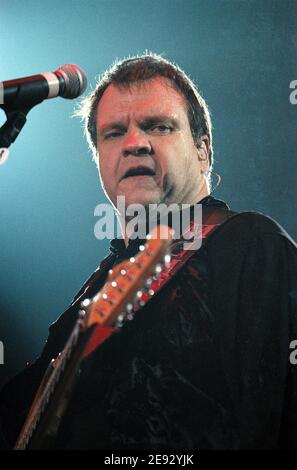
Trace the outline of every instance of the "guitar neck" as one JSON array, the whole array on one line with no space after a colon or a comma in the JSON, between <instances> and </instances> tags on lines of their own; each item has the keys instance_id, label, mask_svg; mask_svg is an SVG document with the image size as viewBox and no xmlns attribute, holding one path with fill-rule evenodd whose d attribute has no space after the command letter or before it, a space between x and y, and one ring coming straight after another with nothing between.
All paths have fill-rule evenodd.
<instances>
[{"instance_id":1,"label":"guitar neck","mask_svg":"<svg viewBox=\"0 0 297 470\"><path fill-rule=\"evenodd\" d=\"M68 402L73 385L86 347L94 330L95 325L86 329L82 328L80 320L78 320L69 338L63 351L52 364L52 371L44 387L39 396L34 402L18 439L14 448L16 450L37 449L50 447L52 441L57 433L59 424Z\"/></svg>"},{"instance_id":2,"label":"guitar neck","mask_svg":"<svg viewBox=\"0 0 297 470\"><path fill-rule=\"evenodd\" d=\"M58 356L57 360L51 362L51 369L47 371L39 388L19 437L13 449L18 450L48 448L56 435L63 414L68 403L75 378L84 354L91 345L90 340L97 326L110 332L110 328L114 331L121 327L126 318L132 317L130 307L138 303L142 293L139 289L150 289L151 282L148 278L154 274L156 280L161 270L160 262L168 262L166 252L171 242L172 232L167 226L157 226L149 237L145 245L140 247L140 251L136 256L122 262L109 272L107 282L99 292L91 299L85 299L82 303L79 317L62 353ZM108 337L103 334L96 347Z\"/></svg>"}]
</instances>

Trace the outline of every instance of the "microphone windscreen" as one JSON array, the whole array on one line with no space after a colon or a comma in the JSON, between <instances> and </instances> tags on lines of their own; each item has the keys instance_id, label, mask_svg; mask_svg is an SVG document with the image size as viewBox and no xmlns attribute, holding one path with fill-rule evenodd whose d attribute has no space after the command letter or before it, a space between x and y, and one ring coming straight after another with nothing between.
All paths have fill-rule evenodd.
<instances>
[{"instance_id":1,"label":"microphone windscreen","mask_svg":"<svg viewBox=\"0 0 297 470\"><path fill-rule=\"evenodd\" d=\"M55 74L61 76L64 80L65 86L60 90L59 95L64 98L68 99L72 99L76 98L82 94L86 90L87 84L87 77L85 73L78 65L74 64L65 64L55 71Z\"/></svg>"}]
</instances>

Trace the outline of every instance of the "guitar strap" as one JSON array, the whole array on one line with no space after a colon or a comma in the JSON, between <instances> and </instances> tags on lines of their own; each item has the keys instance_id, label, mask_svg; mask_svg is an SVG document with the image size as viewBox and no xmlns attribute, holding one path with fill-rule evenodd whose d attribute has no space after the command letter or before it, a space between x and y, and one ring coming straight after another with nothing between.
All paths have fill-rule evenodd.
<instances>
[{"instance_id":1,"label":"guitar strap","mask_svg":"<svg viewBox=\"0 0 297 470\"><path fill-rule=\"evenodd\" d=\"M201 240L199 248L203 245L222 223L238 213L225 209L210 207L205 207L203 210L203 222L201 226L193 220L184 232L184 239L173 242L171 246L171 259L168 267L164 268L157 279L153 280L148 293L142 295L140 299L140 306L133 307L133 315L142 307L168 282L197 251L194 244L197 244L197 238ZM113 327L97 326L86 349L83 357L85 358L90 354L111 335L119 330L119 328ZM194 240L185 242L186 235L190 232L195 234ZM108 256L103 262L107 261L109 258Z\"/></svg>"}]
</instances>

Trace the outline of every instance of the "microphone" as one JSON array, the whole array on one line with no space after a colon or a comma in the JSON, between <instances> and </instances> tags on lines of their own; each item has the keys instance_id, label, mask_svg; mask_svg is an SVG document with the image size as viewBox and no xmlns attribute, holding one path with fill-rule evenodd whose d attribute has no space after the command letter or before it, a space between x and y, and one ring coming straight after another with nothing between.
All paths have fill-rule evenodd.
<instances>
[{"instance_id":1,"label":"microphone","mask_svg":"<svg viewBox=\"0 0 297 470\"><path fill-rule=\"evenodd\" d=\"M58 96L68 99L74 99L81 95L85 90L87 86L87 78L85 73L78 65L72 64L65 64L59 68L54 72L49 72L31 76L0 82L0 108L8 111L21 110L19 109L29 110L34 106L46 99L54 98Z\"/></svg>"},{"instance_id":2,"label":"microphone","mask_svg":"<svg viewBox=\"0 0 297 470\"><path fill-rule=\"evenodd\" d=\"M87 78L85 72L78 66L74 64L65 64L59 68L54 72L49 72L41 74L0 82L0 109L2 108L6 114L7 120L0 128L0 165L7 160L9 153L8 148L16 139L27 120L26 116L32 107L46 99L54 98L58 96L68 99L73 99L78 97L86 90L87 84Z\"/></svg>"}]
</instances>

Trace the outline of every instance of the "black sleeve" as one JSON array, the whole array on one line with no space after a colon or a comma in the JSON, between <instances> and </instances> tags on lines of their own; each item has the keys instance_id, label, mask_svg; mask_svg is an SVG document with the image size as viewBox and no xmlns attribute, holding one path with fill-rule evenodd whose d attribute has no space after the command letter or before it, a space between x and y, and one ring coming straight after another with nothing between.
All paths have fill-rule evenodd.
<instances>
[{"instance_id":1,"label":"black sleeve","mask_svg":"<svg viewBox=\"0 0 297 470\"><path fill-rule=\"evenodd\" d=\"M249 213L238 215L218 229L218 233L210 240L209 257L213 295L213 309L216 315L218 356L228 384L234 407L237 424L236 438L240 448L297 448L297 365L290 363L290 342L297 339L297 252L295 244L281 227L270 219L258 214Z\"/></svg>"}]
</instances>

